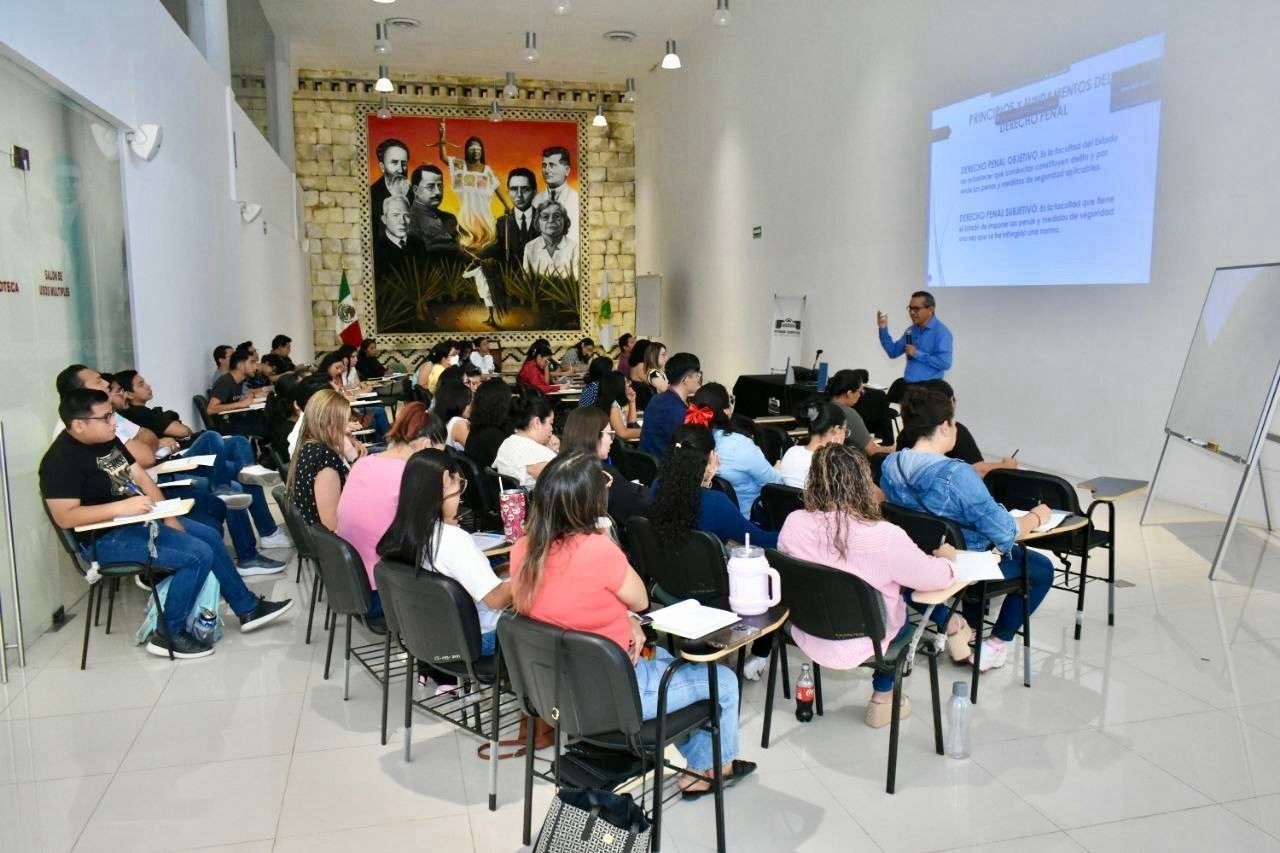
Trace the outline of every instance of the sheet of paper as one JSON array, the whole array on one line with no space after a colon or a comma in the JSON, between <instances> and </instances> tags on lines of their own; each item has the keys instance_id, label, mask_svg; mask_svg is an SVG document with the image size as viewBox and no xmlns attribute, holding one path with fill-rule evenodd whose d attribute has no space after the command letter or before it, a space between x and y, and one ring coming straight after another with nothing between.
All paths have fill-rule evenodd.
<instances>
[{"instance_id":1,"label":"sheet of paper","mask_svg":"<svg viewBox=\"0 0 1280 853\"><path fill-rule=\"evenodd\" d=\"M183 479L179 479L157 484L162 489L176 487L191 486L195 481L191 478L187 478Z\"/></svg>"},{"instance_id":2,"label":"sheet of paper","mask_svg":"<svg viewBox=\"0 0 1280 853\"><path fill-rule=\"evenodd\" d=\"M956 551L956 559L953 561L955 580L972 583L985 580L997 580L1002 579L1003 575L999 568L999 555L991 551Z\"/></svg>"},{"instance_id":3,"label":"sheet of paper","mask_svg":"<svg viewBox=\"0 0 1280 853\"><path fill-rule=\"evenodd\" d=\"M185 461L191 462L198 466L211 466L215 463L216 456L212 454L202 455L185 457Z\"/></svg>"},{"instance_id":4,"label":"sheet of paper","mask_svg":"<svg viewBox=\"0 0 1280 853\"><path fill-rule=\"evenodd\" d=\"M505 544L507 541L503 533L497 532L473 532L471 535L474 543L483 551L498 547Z\"/></svg>"},{"instance_id":5,"label":"sheet of paper","mask_svg":"<svg viewBox=\"0 0 1280 853\"><path fill-rule=\"evenodd\" d=\"M1071 513L1059 510L1051 510L1049 520L1034 529L1037 532L1046 532L1055 528L1063 522ZM1010 515L1018 519L1028 514L1027 510L1010 510Z\"/></svg>"},{"instance_id":6,"label":"sheet of paper","mask_svg":"<svg viewBox=\"0 0 1280 853\"><path fill-rule=\"evenodd\" d=\"M128 515L118 516L114 519L118 521L145 518L160 513L169 512L180 508L183 498L173 498L156 502L150 512L138 515Z\"/></svg>"},{"instance_id":7,"label":"sheet of paper","mask_svg":"<svg viewBox=\"0 0 1280 853\"><path fill-rule=\"evenodd\" d=\"M734 612L705 606L693 599L687 599L679 603L648 613L655 628L660 631L689 639L696 639L733 624L740 620Z\"/></svg>"}]
</instances>

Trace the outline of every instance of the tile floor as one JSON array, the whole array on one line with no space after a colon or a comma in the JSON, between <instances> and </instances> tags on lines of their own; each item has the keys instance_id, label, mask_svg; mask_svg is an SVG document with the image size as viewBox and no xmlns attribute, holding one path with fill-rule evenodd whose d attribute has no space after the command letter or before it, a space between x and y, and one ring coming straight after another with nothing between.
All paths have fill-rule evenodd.
<instances>
[{"instance_id":1,"label":"tile floor","mask_svg":"<svg viewBox=\"0 0 1280 853\"><path fill-rule=\"evenodd\" d=\"M1218 529L1211 515L1156 505L1163 526L1138 527L1139 499L1120 505L1119 575L1134 585L1117 591L1117 626L1107 628L1104 587L1091 587L1083 640L1072 640L1074 600L1053 592L1034 621L1033 689L1021 686L1021 652L986 677L974 724L972 759L958 762L932 754L925 669L907 683L919 716L904 723L897 795L882 792L888 732L867 730L859 718L869 690L866 674L824 673L827 711L816 723L800 726L779 697L771 749L759 749L764 687L748 685L742 712L744 755L760 763L757 775L728 794L729 846L732 851L984 850L1011 851L1280 850L1280 537L1242 526L1217 582L1205 580ZM0 851L225 849L237 851L387 849L510 851L519 849L521 813L519 763L502 766L498 813L487 812L485 767L475 756L475 740L420 718L414 726L414 761L402 762L398 725L387 748L378 739L379 697L375 682L356 669L349 702L341 699L341 677L323 680L324 642L304 646L305 612L252 636L231 629L213 658L174 664L146 655L130 642L143 597L131 588L112 636L94 632L87 672L77 670L82 621L40 638L0 693ZM711 804L675 804L667 813L663 849L685 853L715 849ZM299 596L290 576L253 582L259 593ZM550 788L535 786L535 815L545 812ZM944 688L964 672L943 664Z\"/></svg>"}]
</instances>

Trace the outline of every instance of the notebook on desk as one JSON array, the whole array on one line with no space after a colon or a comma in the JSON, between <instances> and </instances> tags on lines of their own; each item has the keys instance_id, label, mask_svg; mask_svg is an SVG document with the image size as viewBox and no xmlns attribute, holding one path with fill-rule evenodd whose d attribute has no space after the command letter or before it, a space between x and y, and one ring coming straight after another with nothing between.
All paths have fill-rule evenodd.
<instances>
[{"instance_id":1,"label":"notebook on desk","mask_svg":"<svg viewBox=\"0 0 1280 853\"><path fill-rule=\"evenodd\" d=\"M1055 528L1063 522L1071 513L1059 510L1051 510L1049 520L1033 529L1036 532L1046 532ZM1018 519L1028 514L1028 510L1010 510L1010 515Z\"/></svg>"},{"instance_id":2,"label":"notebook on desk","mask_svg":"<svg viewBox=\"0 0 1280 853\"><path fill-rule=\"evenodd\" d=\"M962 551L956 551L956 558L952 561L955 580L959 582L975 583L986 580L999 580L1004 578L999 566L999 555L991 551Z\"/></svg>"},{"instance_id":3,"label":"notebook on desk","mask_svg":"<svg viewBox=\"0 0 1280 853\"><path fill-rule=\"evenodd\" d=\"M653 611L647 614L654 628L662 632L689 639L699 639L729 626L739 621L739 617L730 611L705 606L693 599L687 599L676 604Z\"/></svg>"}]
</instances>

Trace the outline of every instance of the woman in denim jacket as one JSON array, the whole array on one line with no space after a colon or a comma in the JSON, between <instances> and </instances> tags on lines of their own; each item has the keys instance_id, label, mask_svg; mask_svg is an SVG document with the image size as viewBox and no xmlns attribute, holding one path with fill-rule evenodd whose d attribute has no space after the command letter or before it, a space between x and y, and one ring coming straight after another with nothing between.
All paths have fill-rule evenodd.
<instances>
[{"instance_id":1,"label":"woman in denim jacket","mask_svg":"<svg viewBox=\"0 0 1280 853\"><path fill-rule=\"evenodd\" d=\"M1018 520L992 498L981 478L969 464L944 456L956 443L954 402L935 390L913 389L912 422L907 424L919 436L912 447L890 454L883 465L880 485L890 503L952 520L961 528L966 549L976 551L994 548L1001 553L1000 568L1005 578L1021 577L1023 548L1014 542L1049 519L1050 509L1040 504ZM980 667L985 670L1002 666L1007 659L1007 645L1025 622L1027 603L1020 594L1007 595L989 639L984 640ZM1045 597L1054 577L1051 560L1037 551L1026 552L1030 584L1029 607L1033 613ZM978 607L966 608L966 619L974 625L982 614ZM934 618L940 621L946 618L935 611Z\"/></svg>"}]
</instances>

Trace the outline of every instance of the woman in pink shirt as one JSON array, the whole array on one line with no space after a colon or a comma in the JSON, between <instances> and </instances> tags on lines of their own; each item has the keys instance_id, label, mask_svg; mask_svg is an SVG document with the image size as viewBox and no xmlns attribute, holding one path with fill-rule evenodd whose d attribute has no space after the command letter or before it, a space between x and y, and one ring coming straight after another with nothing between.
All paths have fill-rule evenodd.
<instances>
[{"instance_id":1,"label":"woman in pink shirt","mask_svg":"<svg viewBox=\"0 0 1280 853\"><path fill-rule=\"evenodd\" d=\"M882 519L868 463L863 454L842 444L827 444L814 453L804 493L804 510L789 514L778 539L779 550L798 558L854 574L880 592L884 600L886 638L893 638L908 627L903 590L938 590L952 586L954 549L945 543L930 556L923 553L902 529ZM794 627L791 634L800 649L819 665L835 669L852 669L874 655L871 639L828 640L813 637ZM877 672L873 676L873 693L866 710L866 724L876 729L890 723L894 676ZM964 619L953 613L948 620L948 646L966 649L971 631ZM905 718L910 712L909 699L903 694L900 715Z\"/></svg>"},{"instance_id":2,"label":"woman in pink shirt","mask_svg":"<svg viewBox=\"0 0 1280 853\"><path fill-rule=\"evenodd\" d=\"M367 622L372 631L382 627L381 608L376 592L374 569L378 559L375 547L395 518L401 482L407 461L417 451L432 447L443 450L445 433L443 422L418 401L403 406L387 434L388 447L385 452L368 455L358 460L349 473L338 503L336 534L353 546L362 558L374 595L374 608Z\"/></svg>"}]
</instances>

